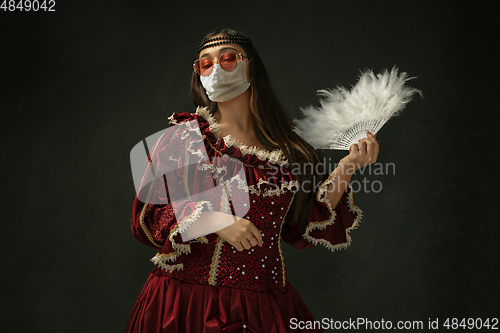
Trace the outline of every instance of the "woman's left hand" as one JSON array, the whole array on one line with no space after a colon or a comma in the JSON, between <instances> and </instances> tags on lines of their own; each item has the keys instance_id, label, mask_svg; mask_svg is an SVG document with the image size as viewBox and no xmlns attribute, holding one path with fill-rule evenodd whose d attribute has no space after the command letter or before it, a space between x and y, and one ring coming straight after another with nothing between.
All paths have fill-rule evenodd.
<instances>
[{"instance_id":1,"label":"woman's left hand","mask_svg":"<svg viewBox=\"0 0 500 333\"><path fill-rule=\"evenodd\" d=\"M340 161L344 166L348 172L352 174L357 170L363 167L367 166L376 162L379 150L379 145L376 139L376 135L374 135L367 130L367 138L360 139L358 143L351 145L349 151L350 153Z\"/></svg>"}]
</instances>

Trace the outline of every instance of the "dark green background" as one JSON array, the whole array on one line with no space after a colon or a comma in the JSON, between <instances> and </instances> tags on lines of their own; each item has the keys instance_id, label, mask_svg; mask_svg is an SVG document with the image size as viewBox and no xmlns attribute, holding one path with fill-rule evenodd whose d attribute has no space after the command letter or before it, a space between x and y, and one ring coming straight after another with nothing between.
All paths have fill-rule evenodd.
<instances>
[{"instance_id":1,"label":"dark green background","mask_svg":"<svg viewBox=\"0 0 500 333\"><path fill-rule=\"evenodd\" d=\"M395 174L367 177L383 182L381 193L356 193L355 200L365 215L349 249L332 253L320 246L302 252L284 244L289 279L304 299L317 319L423 320L426 325L429 319L499 317L498 256L497 134L498 86L487 78L493 76L497 25L493 4L434 1L201 1L191 2L149 1L56 1L56 12L18 13L0 12L1 42L1 106L2 243L0 331L5 332L122 332L139 290L153 266L149 260L156 252L131 237L130 212L134 191L128 153L138 141L166 127L172 112L195 111L187 95L197 45L206 33L222 26L237 27L248 33L266 65L278 94L291 118L299 117L299 107L319 103L315 90L355 84L360 69L371 68L377 72L395 65L415 78L410 84L424 91L425 99L415 98L400 116L390 121L378 134L380 145L379 162L396 164ZM344 152L323 151L334 163L344 156Z\"/></svg>"}]
</instances>

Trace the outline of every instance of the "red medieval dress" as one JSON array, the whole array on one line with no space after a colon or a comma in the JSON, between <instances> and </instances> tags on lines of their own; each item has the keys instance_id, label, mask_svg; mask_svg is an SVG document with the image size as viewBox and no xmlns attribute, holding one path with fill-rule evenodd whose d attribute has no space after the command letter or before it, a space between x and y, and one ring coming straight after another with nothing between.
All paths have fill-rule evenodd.
<instances>
[{"instance_id":1,"label":"red medieval dress","mask_svg":"<svg viewBox=\"0 0 500 333\"><path fill-rule=\"evenodd\" d=\"M168 182L168 191L163 196L153 186L148 189L147 199L134 197L132 212L132 232L135 238L158 251L151 261L156 264L141 289L128 321L126 332L145 333L214 333L223 332L280 333L296 331L291 329L291 318L297 321L314 321L314 317L301 297L288 280L281 244L281 239L298 249L306 249L320 244L332 251L345 248L351 243L350 231L358 226L363 213L353 202L352 186L348 186L337 206L333 210L325 194L327 185L334 181L332 172L320 185L312 203L305 233L301 236L297 225L290 223L297 181L293 177L290 166L281 150L269 151L243 145L229 135L221 138L218 124L207 108L198 107L194 115L188 112L174 113L169 118L171 125L190 124L186 128L181 126L168 138L160 138L150 152L156 156L156 166L161 172L168 163L176 167L178 182ZM209 184L210 180L193 182L196 173L203 169L221 171L217 157L235 158L244 170L245 179L236 179L238 188L250 199L246 201L232 195L232 206L250 204L243 217L251 221L263 234L263 247L255 246L249 250L237 251L214 232L185 242L180 234L205 211L229 212L223 192L213 191L211 199L203 200L190 196L188 192L199 190L200 183ZM191 132L198 135L209 159L203 160L199 151L189 144ZM185 201L169 201L168 195L184 192ZM187 167L186 161L193 157L198 158L198 166L193 169ZM171 148L167 145L159 144L162 140L179 143L183 149ZM323 332L322 329L300 330L300 332ZM150 200L155 196L158 201Z\"/></svg>"}]
</instances>

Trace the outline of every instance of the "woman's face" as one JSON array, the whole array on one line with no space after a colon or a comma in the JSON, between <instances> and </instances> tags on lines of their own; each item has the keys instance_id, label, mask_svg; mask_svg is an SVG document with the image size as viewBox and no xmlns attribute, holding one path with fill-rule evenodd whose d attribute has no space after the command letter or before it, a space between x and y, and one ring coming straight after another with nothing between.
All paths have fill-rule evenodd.
<instances>
[{"instance_id":1,"label":"woman's face","mask_svg":"<svg viewBox=\"0 0 500 333\"><path fill-rule=\"evenodd\" d=\"M229 44L219 45L207 48L203 50L199 53L199 59L203 58L207 58L213 61L218 61L220 55L225 53L232 52L240 53L244 56L243 61L247 64L249 60L246 53L242 47L237 44L233 43L234 44ZM250 83L249 67L250 66L246 66L247 80ZM212 36L211 38L221 36L223 35Z\"/></svg>"}]
</instances>

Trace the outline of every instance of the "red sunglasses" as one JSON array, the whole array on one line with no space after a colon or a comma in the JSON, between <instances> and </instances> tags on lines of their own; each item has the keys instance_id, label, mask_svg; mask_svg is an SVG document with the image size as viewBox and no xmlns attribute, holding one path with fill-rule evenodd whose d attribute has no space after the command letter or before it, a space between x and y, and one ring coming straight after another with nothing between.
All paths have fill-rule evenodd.
<instances>
[{"instance_id":1,"label":"red sunglasses","mask_svg":"<svg viewBox=\"0 0 500 333\"><path fill-rule=\"evenodd\" d=\"M243 58L249 58L244 56L240 53L232 52L228 52L230 53L225 53L220 55L218 59L215 62L219 63L221 68L227 71L231 71L235 69L237 62L243 61ZM193 65L194 69L199 75L204 76L208 76L212 71L214 66L214 61L213 61L208 58L202 58L195 61Z\"/></svg>"}]
</instances>

